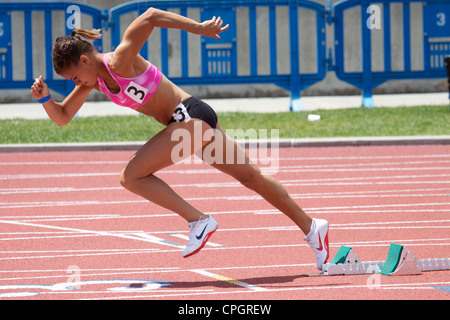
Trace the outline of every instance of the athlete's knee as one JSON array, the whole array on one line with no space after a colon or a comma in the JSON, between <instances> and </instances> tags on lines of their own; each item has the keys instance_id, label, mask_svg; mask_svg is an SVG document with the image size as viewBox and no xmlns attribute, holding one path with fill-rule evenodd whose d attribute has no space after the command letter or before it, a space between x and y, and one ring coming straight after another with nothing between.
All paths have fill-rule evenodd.
<instances>
[{"instance_id":1,"label":"athlete's knee","mask_svg":"<svg viewBox=\"0 0 450 320\"><path fill-rule=\"evenodd\" d=\"M126 189L131 191L136 188L139 179L132 175L127 167L126 167L121 171L120 178L120 184Z\"/></svg>"},{"instance_id":2,"label":"athlete's knee","mask_svg":"<svg viewBox=\"0 0 450 320\"><path fill-rule=\"evenodd\" d=\"M126 172L126 168L125 168L121 171L120 176L120 184L126 189L128 189L129 185L129 179Z\"/></svg>"}]
</instances>

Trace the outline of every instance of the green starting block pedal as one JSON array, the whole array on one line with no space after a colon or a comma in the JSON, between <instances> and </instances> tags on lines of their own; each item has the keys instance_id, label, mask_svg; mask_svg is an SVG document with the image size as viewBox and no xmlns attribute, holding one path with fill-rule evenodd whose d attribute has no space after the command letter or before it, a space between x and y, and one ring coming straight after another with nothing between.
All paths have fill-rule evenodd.
<instances>
[{"instance_id":1,"label":"green starting block pedal","mask_svg":"<svg viewBox=\"0 0 450 320\"><path fill-rule=\"evenodd\" d=\"M403 250L403 246L392 243L389 248L388 255L386 261L381 270L381 274L388 275L389 275L395 271L400 261L401 254Z\"/></svg>"},{"instance_id":2,"label":"green starting block pedal","mask_svg":"<svg viewBox=\"0 0 450 320\"><path fill-rule=\"evenodd\" d=\"M345 263L348 255L349 255L350 251L352 254L350 255L356 255L352 249L351 247L341 246L335 256L331 263L332 264L334 264Z\"/></svg>"},{"instance_id":3,"label":"green starting block pedal","mask_svg":"<svg viewBox=\"0 0 450 320\"><path fill-rule=\"evenodd\" d=\"M396 244L392 243L390 246L387 258L381 270L381 274L386 275L405 275L420 274L421 270L418 266L418 260L411 252L407 250L401 245Z\"/></svg>"}]
</instances>

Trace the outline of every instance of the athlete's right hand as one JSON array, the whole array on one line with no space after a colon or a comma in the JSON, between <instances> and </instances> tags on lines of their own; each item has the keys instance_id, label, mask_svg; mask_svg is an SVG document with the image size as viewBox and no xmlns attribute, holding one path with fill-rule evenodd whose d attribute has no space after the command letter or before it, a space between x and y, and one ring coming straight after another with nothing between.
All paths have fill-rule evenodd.
<instances>
[{"instance_id":1,"label":"athlete's right hand","mask_svg":"<svg viewBox=\"0 0 450 320\"><path fill-rule=\"evenodd\" d=\"M221 33L225 31L229 28L229 24L228 23L225 27L221 27L223 26L223 21L220 16L216 19L215 15L211 20L203 21L205 22L201 23L202 29L201 34L205 36L215 38L221 41L221 36L220 38L219 33Z\"/></svg>"},{"instance_id":2,"label":"athlete's right hand","mask_svg":"<svg viewBox=\"0 0 450 320\"><path fill-rule=\"evenodd\" d=\"M50 93L50 92L47 85L45 83L42 78L42 76L38 77L40 78L36 78L34 83L31 87L31 94L38 100L48 96Z\"/></svg>"}]
</instances>

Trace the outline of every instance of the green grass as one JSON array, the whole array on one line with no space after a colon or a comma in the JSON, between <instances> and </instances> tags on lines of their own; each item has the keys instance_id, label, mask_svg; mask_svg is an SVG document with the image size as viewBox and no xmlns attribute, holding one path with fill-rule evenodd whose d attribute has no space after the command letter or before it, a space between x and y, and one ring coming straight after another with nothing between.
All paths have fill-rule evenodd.
<instances>
[{"instance_id":1,"label":"green grass","mask_svg":"<svg viewBox=\"0 0 450 320\"><path fill-rule=\"evenodd\" d=\"M279 138L334 137L389 136L440 135L450 135L450 110L448 105L441 106L430 106L385 108L381 107L371 108L357 108L333 110L319 110L311 112L292 112L267 114L251 113L219 113L219 119L222 129L261 129L279 129ZM17 119L0 121L0 144L25 143L90 142L146 141L164 127L149 116L138 116L124 116L77 118L64 127L58 127L50 120L25 120ZM322 120L313 122L307 121L307 117L309 113L319 114Z\"/></svg>"}]
</instances>

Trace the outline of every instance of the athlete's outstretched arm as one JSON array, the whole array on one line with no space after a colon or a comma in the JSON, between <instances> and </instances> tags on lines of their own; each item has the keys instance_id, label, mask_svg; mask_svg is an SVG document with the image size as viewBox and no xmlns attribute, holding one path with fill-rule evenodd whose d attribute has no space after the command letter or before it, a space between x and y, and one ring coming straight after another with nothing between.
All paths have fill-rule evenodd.
<instances>
[{"instance_id":1,"label":"athlete's outstretched arm","mask_svg":"<svg viewBox=\"0 0 450 320\"><path fill-rule=\"evenodd\" d=\"M223 22L221 18L214 17L210 20L200 23L186 17L174 13L153 8L149 8L148 10L133 21L125 31L122 41L116 49L114 55L114 61L111 67L114 71L127 70L131 66L135 58L155 27L172 28L184 30L196 34L216 38L220 40L220 33L228 29L229 25L223 26Z\"/></svg>"}]
</instances>

